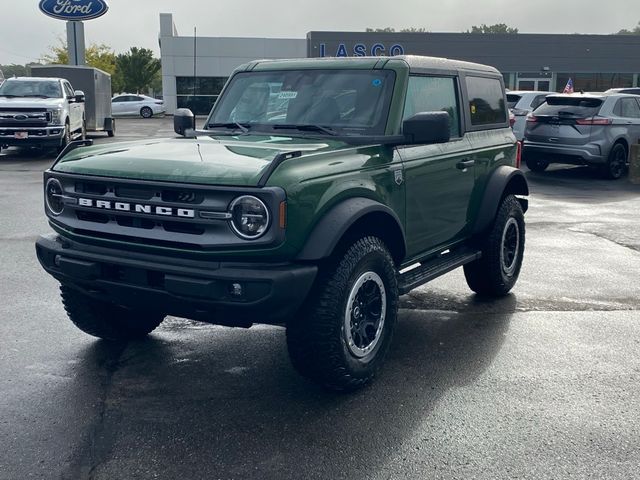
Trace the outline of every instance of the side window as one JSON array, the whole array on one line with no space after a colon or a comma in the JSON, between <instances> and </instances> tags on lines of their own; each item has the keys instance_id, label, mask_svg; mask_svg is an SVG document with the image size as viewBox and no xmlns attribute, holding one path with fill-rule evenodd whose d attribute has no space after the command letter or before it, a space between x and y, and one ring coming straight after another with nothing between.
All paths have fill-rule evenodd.
<instances>
[{"instance_id":1,"label":"side window","mask_svg":"<svg viewBox=\"0 0 640 480\"><path fill-rule=\"evenodd\" d=\"M112 101L114 103L121 103L123 102L125 97L121 96L116 96L118 97L114 97Z\"/></svg>"},{"instance_id":2,"label":"side window","mask_svg":"<svg viewBox=\"0 0 640 480\"><path fill-rule=\"evenodd\" d=\"M632 98L621 98L618 103L620 106L620 112L621 110L620 116L627 118L640 118L640 108L636 100Z\"/></svg>"},{"instance_id":3,"label":"side window","mask_svg":"<svg viewBox=\"0 0 640 480\"><path fill-rule=\"evenodd\" d=\"M74 95L74 92L72 88L68 82L63 82L65 92L66 96L71 97L75 96Z\"/></svg>"},{"instance_id":4,"label":"side window","mask_svg":"<svg viewBox=\"0 0 640 480\"><path fill-rule=\"evenodd\" d=\"M135 96L131 97L132 100L130 101L139 102L143 101L145 100L141 97L137 96Z\"/></svg>"},{"instance_id":5,"label":"side window","mask_svg":"<svg viewBox=\"0 0 640 480\"><path fill-rule=\"evenodd\" d=\"M496 78L487 78L483 77L467 76L466 79L467 90L469 99L469 108L472 125L476 126L498 124L506 124L507 118L506 107L504 99L504 93L501 86L500 80Z\"/></svg>"},{"instance_id":6,"label":"side window","mask_svg":"<svg viewBox=\"0 0 640 480\"><path fill-rule=\"evenodd\" d=\"M455 78L449 77L432 77L410 76L409 81L404 110L403 120L421 112L441 111L445 111L449 114L451 121L451 138L460 137L460 123L459 108Z\"/></svg>"},{"instance_id":7,"label":"side window","mask_svg":"<svg viewBox=\"0 0 640 480\"><path fill-rule=\"evenodd\" d=\"M614 115L622 117L623 116L622 111L622 99L619 99L616 103L613 110Z\"/></svg>"},{"instance_id":8,"label":"side window","mask_svg":"<svg viewBox=\"0 0 640 480\"><path fill-rule=\"evenodd\" d=\"M531 104L531 109L534 110L539 106L546 101L546 95L540 95L535 97Z\"/></svg>"}]
</instances>

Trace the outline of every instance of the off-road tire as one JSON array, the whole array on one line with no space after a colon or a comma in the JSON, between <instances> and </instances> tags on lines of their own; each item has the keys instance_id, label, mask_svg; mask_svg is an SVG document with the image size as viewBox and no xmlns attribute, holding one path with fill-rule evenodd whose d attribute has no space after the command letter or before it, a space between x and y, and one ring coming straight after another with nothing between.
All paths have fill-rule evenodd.
<instances>
[{"instance_id":1,"label":"off-road tire","mask_svg":"<svg viewBox=\"0 0 640 480\"><path fill-rule=\"evenodd\" d=\"M512 195L508 195L502 201L498 209L494 223L483 243L481 258L464 266L464 273L469 288L480 295L493 296L504 296L513 288L518 278L523 260L525 241L525 227L523 210L517 199Z\"/></svg>"},{"instance_id":2,"label":"off-road tire","mask_svg":"<svg viewBox=\"0 0 640 480\"><path fill-rule=\"evenodd\" d=\"M154 117L153 116L153 111L150 107L146 107L146 106L141 108L140 113L141 117L146 119Z\"/></svg>"},{"instance_id":3,"label":"off-road tire","mask_svg":"<svg viewBox=\"0 0 640 480\"><path fill-rule=\"evenodd\" d=\"M549 163L545 161L537 159L532 158L528 158L524 160L526 164L528 169L534 172L542 172L546 170L549 165Z\"/></svg>"},{"instance_id":4,"label":"off-road tire","mask_svg":"<svg viewBox=\"0 0 640 480\"><path fill-rule=\"evenodd\" d=\"M612 148L609 154L606 164L602 166L601 172L603 177L607 179L611 179L615 180L620 178L625 174L627 165L628 153L624 145L620 143L616 143Z\"/></svg>"},{"instance_id":5,"label":"off-road tire","mask_svg":"<svg viewBox=\"0 0 640 480\"><path fill-rule=\"evenodd\" d=\"M70 320L81 330L90 335L106 340L117 341L138 339L142 338L154 330L164 320L164 315L158 313L139 310L131 310L109 303L94 299L68 286L61 285L61 296L64 307Z\"/></svg>"},{"instance_id":6,"label":"off-road tire","mask_svg":"<svg viewBox=\"0 0 640 480\"><path fill-rule=\"evenodd\" d=\"M378 237L368 236L358 240L339 253L320 269L315 285L300 313L287 324L287 346L294 368L302 375L331 390L350 391L362 387L371 381L382 365L390 344L397 316L398 302L398 288L394 262L385 244ZM362 322L362 332L374 332L373 338L363 337L358 329L358 319L376 317L379 309L381 318L372 325L367 321ZM351 303L347 315L347 302Z\"/></svg>"}]
</instances>

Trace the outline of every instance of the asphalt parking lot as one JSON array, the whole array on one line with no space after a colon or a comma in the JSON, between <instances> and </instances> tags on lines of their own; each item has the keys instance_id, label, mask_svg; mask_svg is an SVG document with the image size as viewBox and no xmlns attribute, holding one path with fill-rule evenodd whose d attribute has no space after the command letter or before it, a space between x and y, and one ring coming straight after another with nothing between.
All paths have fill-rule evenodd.
<instances>
[{"instance_id":1,"label":"asphalt parking lot","mask_svg":"<svg viewBox=\"0 0 640 480\"><path fill-rule=\"evenodd\" d=\"M351 395L330 394L297 376L288 361L283 328L259 326L246 330L217 327L174 318L168 319L145 341L114 345L84 335L68 321L59 300L57 283L41 270L32 247L38 234L48 231L42 207L42 171L51 164L51 155L11 149L0 153L0 286L0 413L0 479L175 479L409 479L564 479L638 479L640 462L640 187L627 181L603 181L587 168L556 166L541 174L526 172L532 192L527 220L527 242L522 275L512 294L498 301L483 302L469 291L459 270L403 296L398 326L386 367L373 386ZM95 135L96 143L173 134L170 118L118 120L117 138Z\"/></svg>"}]
</instances>

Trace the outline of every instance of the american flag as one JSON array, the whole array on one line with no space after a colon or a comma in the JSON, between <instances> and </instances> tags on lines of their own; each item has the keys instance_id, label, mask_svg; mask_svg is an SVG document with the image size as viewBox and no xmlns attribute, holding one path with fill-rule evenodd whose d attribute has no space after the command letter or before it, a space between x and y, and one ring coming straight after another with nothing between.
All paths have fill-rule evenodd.
<instances>
[{"instance_id":1,"label":"american flag","mask_svg":"<svg viewBox=\"0 0 640 480\"><path fill-rule=\"evenodd\" d=\"M573 82L571 78L569 78L565 87L563 91L563 93L574 93L574 91Z\"/></svg>"}]
</instances>

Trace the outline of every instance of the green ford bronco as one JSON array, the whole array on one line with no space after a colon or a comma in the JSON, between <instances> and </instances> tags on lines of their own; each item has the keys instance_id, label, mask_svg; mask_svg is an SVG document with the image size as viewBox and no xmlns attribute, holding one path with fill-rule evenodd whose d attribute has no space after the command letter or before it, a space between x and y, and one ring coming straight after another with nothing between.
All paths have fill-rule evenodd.
<instances>
[{"instance_id":1,"label":"green ford bronco","mask_svg":"<svg viewBox=\"0 0 640 480\"><path fill-rule=\"evenodd\" d=\"M380 368L390 344L397 316L399 296L458 267L463 267L468 286L480 295L504 296L516 283L523 258L528 186L518 167L518 147L509 125L503 79L496 69L482 65L428 57L401 56L391 57L255 61L239 67L230 78L201 130L196 130L192 112L181 111L174 117L175 129L187 138L158 139L94 146L79 141L66 149L44 176L46 213L53 233L39 237L35 248L43 268L61 282L62 301L72 322L91 335L110 340L134 339L150 333L168 314L225 326L246 327L260 323L286 326L287 345L293 365L303 375L333 390L353 390L369 382Z\"/></svg>"}]
</instances>

